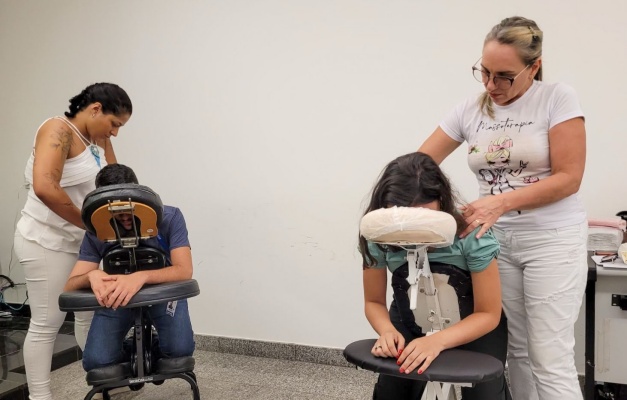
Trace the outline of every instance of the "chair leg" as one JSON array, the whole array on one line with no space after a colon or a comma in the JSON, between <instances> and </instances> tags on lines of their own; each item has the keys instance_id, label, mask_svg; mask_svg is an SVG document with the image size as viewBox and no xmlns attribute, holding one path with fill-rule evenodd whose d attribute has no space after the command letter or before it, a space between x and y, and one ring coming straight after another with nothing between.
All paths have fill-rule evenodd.
<instances>
[{"instance_id":1,"label":"chair leg","mask_svg":"<svg viewBox=\"0 0 627 400\"><path fill-rule=\"evenodd\" d=\"M97 390L92 390L85 396L84 400L92 400L94 395L100 392ZM111 396L108 392L107 390L103 390L102 393L102 399L105 400L111 400Z\"/></svg>"},{"instance_id":2,"label":"chair leg","mask_svg":"<svg viewBox=\"0 0 627 400\"><path fill-rule=\"evenodd\" d=\"M129 387L131 391L138 391L142 389L144 387L145 383L141 382L143 383L134 384L130 384Z\"/></svg>"},{"instance_id":3,"label":"chair leg","mask_svg":"<svg viewBox=\"0 0 627 400\"><path fill-rule=\"evenodd\" d=\"M192 372L188 372L177 375L176 376L187 381L190 385L193 392L193 399L196 400L200 400L200 395L198 385L196 381L196 377L194 373Z\"/></svg>"},{"instance_id":4,"label":"chair leg","mask_svg":"<svg viewBox=\"0 0 627 400\"><path fill-rule=\"evenodd\" d=\"M95 387L93 387L87 394L84 398L84 400L92 400L93 396L100 391ZM104 396L103 394L103 398L104 400Z\"/></svg>"}]
</instances>

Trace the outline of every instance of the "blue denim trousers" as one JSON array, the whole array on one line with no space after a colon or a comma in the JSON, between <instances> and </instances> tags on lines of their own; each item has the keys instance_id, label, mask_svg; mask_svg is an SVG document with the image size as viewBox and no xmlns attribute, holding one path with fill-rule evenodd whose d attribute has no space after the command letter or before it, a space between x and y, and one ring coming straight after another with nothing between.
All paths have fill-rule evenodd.
<instances>
[{"instance_id":1,"label":"blue denim trousers","mask_svg":"<svg viewBox=\"0 0 627 400\"><path fill-rule=\"evenodd\" d=\"M109 308L103 308L95 311L85 347L82 361L83 367L86 371L128 361L128 354L124 349L123 345L125 337L130 329L134 324L134 315L133 310L120 307L116 310ZM172 358L192 355L195 347L192 328L186 299L174 302L152 305L145 310L157 331L159 339L159 347L153 350L158 357Z\"/></svg>"}]
</instances>

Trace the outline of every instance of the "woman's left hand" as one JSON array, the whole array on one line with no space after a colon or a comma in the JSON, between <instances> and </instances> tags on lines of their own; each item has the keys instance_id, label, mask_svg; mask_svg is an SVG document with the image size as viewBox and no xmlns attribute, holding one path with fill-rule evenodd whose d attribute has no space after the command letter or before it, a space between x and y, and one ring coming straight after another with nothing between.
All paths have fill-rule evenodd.
<instances>
[{"instance_id":1,"label":"woman's left hand","mask_svg":"<svg viewBox=\"0 0 627 400\"><path fill-rule=\"evenodd\" d=\"M408 344L398 358L397 363L400 367L400 372L407 374L418 368L418 374L422 373L428 368L435 358L439 355L441 351L445 349L436 334L415 339Z\"/></svg>"},{"instance_id":2,"label":"woman's left hand","mask_svg":"<svg viewBox=\"0 0 627 400\"><path fill-rule=\"evenodd\" d=\"M372 354L378 357L393 357L397 358L402 352L405 344L405 340L401 333L394 329L382 333L377 341L371 351Z\"/></svg>"},{"instance_id":3,"label":"woman's left hand","mask_svg":"<svg viewBox=\"0 0 627 400\"><path fill-rule=\"evenodd\" d=\"M145 282L145 278L141 271L125 275L114 275L110 276L111 281L111 285L108 286L104 293L106 297L105 306L114 310L121 306L126 306L132 298L143 286Z\"/></svg>"},{"instance_id":4,"label":"woman's left hand","mask_svg":"<svg viewBox=\"0 0 627 400\"><path fill-rule=\"evenodd\" d=\"M501 195L491 195L479 199L467 205L461 209L464 218L468 225L464 231L460 235L461 238L465 237L481 225L481 228L475 237L479 238L485 234L496 222L501 215L506 211L504 202Z\"/></svg>"}]
</instances>

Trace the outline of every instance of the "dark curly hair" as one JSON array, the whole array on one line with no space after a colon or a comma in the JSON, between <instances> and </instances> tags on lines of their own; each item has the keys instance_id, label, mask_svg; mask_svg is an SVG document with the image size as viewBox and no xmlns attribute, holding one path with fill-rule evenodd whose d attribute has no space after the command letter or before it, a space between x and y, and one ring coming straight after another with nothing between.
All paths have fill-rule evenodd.
<instances>
[{"instance_id":1,"label":"dark curly hair","mask_svg":"<svg viewBox=\"0 0 627 400\"><path fill-rule=\"evenodd\" d=\"M112 114L118 116L124 114L132 114L132 104L130 99L126 92L116 84L108 83L96 83L87 87L79 94L70 99L69 112L64 113L66 117L71 118L75 117L77 113L84 109L91 104L97 102L102 105L102 112L106 114Z\"/></svg>"}]
</instances>

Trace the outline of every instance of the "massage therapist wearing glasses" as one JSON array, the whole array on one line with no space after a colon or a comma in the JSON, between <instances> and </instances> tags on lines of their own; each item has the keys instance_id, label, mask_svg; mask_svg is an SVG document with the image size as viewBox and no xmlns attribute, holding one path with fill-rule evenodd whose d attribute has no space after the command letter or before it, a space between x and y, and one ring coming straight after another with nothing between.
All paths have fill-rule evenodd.
<instances>
[{"instance_id":1,"label":"massage therapist wearing glasses","mask_svg":"<svg viewBox=\"0 0 627 400\"><path fill-rule=\"evenodd\" d=\"M485 91L480 95L471 97L457 106L422 145L419 150L432 156L439 164L463 142L467 143L468 164L479 182L480 198L465 207L464 216L469 226L461 235L467 235L481 225L477 236L484 235L491 227L501 246L498 264L501 278L503 307L508 321L509 338L508 351L508 368L513 397L517 400L578 400L582 398L574 361L574 325L578 315L586 283L587 269L587 215L578 193L584 170L586 148L584 118L576 93L568 85L542 82L542 49L543 33L534 21L519 16L503 19L487 34L483 46L482 58L472 67L475 78L483 84Z\"/></svg>"},{"instance_id":2,"label":"massage therapist wearing glasses","mask_svg":"<svg viewBox=\"0 0 627 400\"><path fill-rule=\"evenodd\" d=\"M53 349L57 333L66 315L58 309L58 298L77 259L79 247L85 233L80 210L85 196L95 188L95 177L102 167L116 161L110 138L117 136L119 128L126 124L132 113L132 104L126 92L117 85L109 83L97 83L89 86L70 100L69 111L62 116L53 117L44 121L37 131L33 149L26 166L25 177L30 186L27 199L15 232L15 252L24 271L29 298L31 319L24 345L24 359L28 385L31 400L53 399L50 389L50 374ZM75 313L75 333L78 344L83 349L93 313Z\"/></svg>"}]
</instances>

